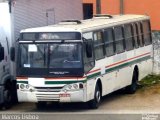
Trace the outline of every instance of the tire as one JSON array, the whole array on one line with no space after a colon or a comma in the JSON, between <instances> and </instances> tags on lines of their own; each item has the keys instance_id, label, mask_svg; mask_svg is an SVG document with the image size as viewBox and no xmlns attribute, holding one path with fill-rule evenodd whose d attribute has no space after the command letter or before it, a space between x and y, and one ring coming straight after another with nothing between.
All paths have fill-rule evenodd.
<instances>
[{"instance_id":1,"label":"tire","mask_svg":"<svg viewBox=\"0 0 160 120\"><path fill-rule=\"evenodd\" d=\"M4 109L3 108L3 104L0 104L0 110Z\"/></svg>"},{"instance_id":2,"label":"tire","mask_svg":"<svg viewBox=\"0 0 160 120\"><path fill-rule=\"evenodd\" d=\"M47 102L42 102L44 101L36 103L36 108L41 110L45 108L47 106Z\"/></svg>"},{"instance_id":3,"label":"tire","mask_svg":"<svg viewBox=\"0 0 160 120\"><path fill-rule=\"evenodd\" d=\"M89 108L93 109L97 109L99 107L101 100L101 93L100 88L97 83L95 90L94 97L94 99L90 101L89 102Z\"/></svg>"},{"instance_id":4,"label":"tire","mask_svg":"<svg viewBox=\"0 0 160 120\"><path fill-rule=\"evenodd\" d=\"M13 104L17 104L18 103L17 90L16 83L15 79L12 83L12 102Z\"/></svg>"},{"instance_id":5,"label":"tire","mask_svg":"<svg viewBox=\"0 0 160 120\"><path fill-rule=\"evenodd\" d=\"M127 93L132 94L134 94L135 93L137 89L138 75L137 71L134 70L133 77L132 76L132 81L131 86L130 84L127 88Z\"/></svg>"},{"instance_id":6,"label":"tire","mask_svg":"<svg viewBox=\"0 0 160 120\"><path fill-rule=\"evenodd\" d=\"M9 109L12 105L12 86L10 82L7 82L5 86L5 88L3 92L4 100L4 102L2 106L3 106L3 109Z\"/></svg>"}]
</instances>

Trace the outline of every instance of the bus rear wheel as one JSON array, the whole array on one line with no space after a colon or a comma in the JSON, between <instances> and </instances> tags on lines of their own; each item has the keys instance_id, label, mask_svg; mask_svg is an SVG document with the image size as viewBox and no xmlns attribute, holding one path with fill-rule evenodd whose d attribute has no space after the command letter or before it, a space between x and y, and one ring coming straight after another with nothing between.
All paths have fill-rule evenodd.
<instances>
[{"instance_id":1,"label":"bus rear wheel","mask_svg":"<svg viewBox=\"0 0 160 120\"><path fill-rule=\"evenodd\" d=\"M97 83L95 90L94 97L94 99L90 101L89 102L89 108L93 109L97 109L99 107L101 100L101 93L100 88Z\"/></svg>"},{"instance_id":2,"label":"bus rear wheel","mask_svg":"<svg viewBox=\"0 0 160 120\"><path fill-rule=\"evenodd\" d=\"M132 94L134 94L136 92L137 88L138 77L138 73L135 69L133 73L132 81L131 86L130 84L127 88L127 93Z\"/></svg>"}]
</instances>

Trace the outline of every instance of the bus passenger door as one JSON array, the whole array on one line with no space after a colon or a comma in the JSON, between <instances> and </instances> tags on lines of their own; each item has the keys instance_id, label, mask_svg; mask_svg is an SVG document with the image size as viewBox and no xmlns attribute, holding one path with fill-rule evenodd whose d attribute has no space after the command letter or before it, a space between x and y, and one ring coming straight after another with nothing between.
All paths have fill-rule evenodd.
<instances>
[{"instance_id":1,"label":"bus passenger door","mask_svg":"<svg viewBox=\"0 0 160 120\"><path fill-rule=\"evenodd\" d=\"M86 96L87 100L93 99L94 94L95 84L96 80L93 77L91 72L95 66L95 61L93 51L93 45L92 32L87 32L89 33L84 33L83 36L83 54L84 72L87 78L86 89L87 87L86 92Z\"/></svg>"}]
</instances>

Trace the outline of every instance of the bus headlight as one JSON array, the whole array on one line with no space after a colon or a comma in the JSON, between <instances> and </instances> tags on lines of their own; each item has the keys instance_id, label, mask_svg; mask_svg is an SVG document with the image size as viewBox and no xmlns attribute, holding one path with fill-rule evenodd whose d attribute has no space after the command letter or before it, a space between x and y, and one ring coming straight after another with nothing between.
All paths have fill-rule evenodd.
<instances>
[{"instance_id":1,"label":"bus headlight","mask_svg":"<svg viewBox=\"0 0 160 120\"><path fill-rule=\"evenodd\" d=\"M30 86L32 85L26 84L20 84L19 86L21 90L26 91L30 91L31 92L35 91L34 87Z\"/></svg>"},{"instance_id":2,"label":"bus headlight","mask_svg":"<svg viewBox=\"0 0 160 120\"><path fill-rule=\"evenodd\" d=\"M75 91L81 89L83 89L84 86L83 83L75 83L73 84L65 85L62 89L63 92L70 91Z\"/></svg>"},{"instance_id":3,"label":"bus headlight","mask_svg":"<svg viewBox=\"0 0 160 120\"><path fill-rule=\"evenodd\" d=\"M24 84L20 84L20 89L24 89L25 87L25 85Z\"/></svg>"},{"instance_id":4,"label":"bus headlight","mask_svg":"<svg viewBox=\"0 0 160 120\"><path fill-rule=\"evenodd\" d=\"M29 89L29 85L27 83L26 88L27 89Z\"/></svg>"}]
</instances>

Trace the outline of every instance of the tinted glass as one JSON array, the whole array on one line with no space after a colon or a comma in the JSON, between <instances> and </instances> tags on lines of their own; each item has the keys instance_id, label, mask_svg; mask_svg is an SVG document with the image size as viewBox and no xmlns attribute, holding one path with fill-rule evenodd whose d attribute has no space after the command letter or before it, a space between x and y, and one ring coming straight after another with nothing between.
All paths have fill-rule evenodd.
<instances>
[{"instance_id":1,"label":"tinted glass","mask_svg":"<svg viewBox=\"0 0 160 120\"><path fill-rule=\"evenodd\" d=\"M143 21L142 26L143 24L143 31L144 41L145 45L147 45L151 44L151 33L150 28L149 21Z\"/></svg>"},{"instance_id":2,"label":"tinted glass","mask_svg":"<svg viewBox=\"0 0 160 120\"><path fill-rule=\"evenodd\" d=\"M116 53L120 53L124 51L124 45L123 40L124 40L123 36L122 27L115 27L114 31L115 37L115 43L116 49Z\"/></svg>"},{"instance_id":3,"label":"tinted glass","mask_svg":"<svg viewBox=\"0 0 160 120\"><path fill-rule=\"evenodd\" d=\"M20 45L21 59L20 66L26 68L47 68L47 60L48 52L48 48L46 44L22 44Z\"/></svg>"},{"instance_id":4,"label":"tinted glass","mask_svg":"<svg viewBox=\"0 0 160 120\"><path fill-rule=\"evenodd\" d=\"M95 53L95 57L97 60L103 58L104 58L105 54L104 50L104 46L103 33L100 31L98 31L94 33L94 43Z\"/></svg>"},{"instance_id":5,"label":"tinted glass","mask_svg":"<svg viewBox=\"0 0 160 120\"><path fill-rule=\"evenodd\" d=\"M138 48L139 46L138 31L136 30L138 30L137 26L134 22L133 27L133 32L134 44L135 48Z\"/></svg>"},{"instance_id":6,"label":"tinted glass","mask_svg":"<svg viewBox=\"0 0 160 120\"><path fill-rule=\"evenodd\" d=\"M129 25L125 25L124 28L124 32L125 40L126 50L132 50L133 48L133 44L132 31L131 25L127 24Z\"/></svg>"},{"instance_id":7,"label":"tinted glass","mask_svg":"<svg viewBox=\"0 0 160 120\"><path fill-rule=\"evenodd\" d=\"M105 30L104 33L105 46L106 50L106 55L109 56L113 55L114 53L114 44L113 35L112 28L109 28Z\"/></svg>"},{"instance_id":8,"label":"tinted glass","mask_svg":"<svg viewBox=\"0 0 160 120\"><path fill-rule=\"evenodd\" d=\"M50 60L49 64L49 68L78 68L82 67L82 62L81 49L82 51L81 45L77 44L70 43L72 44L53 44L49 45L49 51L50 57L49 62Z\"/></svg>"}]
</instances>

